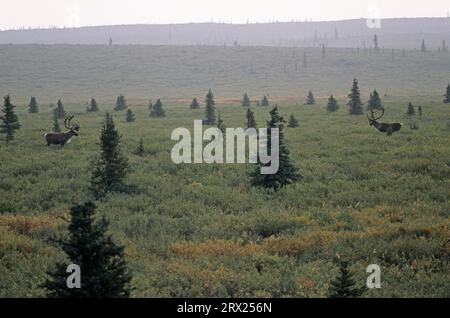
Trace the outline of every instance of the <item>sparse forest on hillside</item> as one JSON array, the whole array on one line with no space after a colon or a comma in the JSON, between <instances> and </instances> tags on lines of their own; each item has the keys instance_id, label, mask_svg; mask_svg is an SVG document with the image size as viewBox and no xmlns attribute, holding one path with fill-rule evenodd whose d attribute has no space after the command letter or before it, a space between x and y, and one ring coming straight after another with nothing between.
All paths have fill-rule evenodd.
<instances>
[{"instance_id":1,"label":"sparse forest on hillside","mask_svg":"<svg viewBox=\"0 0 450 318\"><path fill-rule=\"evenodd\" d=\"M116 102L116 96L121 94L147 105L149 97L155 102L157 98L170 102L182 102L189 106L194 96L204 96L204 91L211 87L216 93L216 99L232 104L241 103L244 90L251 100L262 100L264 94L269 94L268 100L288 100L292 103L303 103L309 90L313 89L314 98L327 98L333 93L337 99L348 96L348 84L356 75L362 84L361 91L367 96L375 88L384 94L398 96L443 95L442 86L449 82L448 69L450 62L450 53L434 51L423 53L419 51L406 51L406 57L402 57L401 49L394 51L394 60L388 50L375 53L368 49L328 49L324 60L320 48L235 47L171 46L88 46L58 46L36 45L16 46L0 45L0 73L4 80L0 82L0 91L14 95L17 102L29 103L30 96L35 96L40 104L56 103L57 100L77 102L93 97L109 106ZM302 66L303 54L307 52L307 67ZM41 65L53 65L44 69ZM40 79L37 83L28 79Z\"/></svg>"},{"instance_id":2,"label":"sparse forest on hillside","mask_svg":"<svg viewBox=\"0 0 450 318\"><path fill-rule=\"evenodd\" d=\"M387 21L386 32L355 35L360 47L344 30L354 29L359 19L340 24L338 33L330 23L300 25L308 30L308 40L280 39L265 46L266 37L254 37L260 46L246 46L243 42L255 29L269 27L278 33L297 24L247 25L236 44L216 45L224 39L209 37L198 46L172 29L173 43L190 45L120 45L125 27L111 35L111 45L0 45L0 95L5 96L0 126L0 297L38 297L67 295L63 282L65 265L73 261L92 263L86 275L92 285L77 296L140 297L450 297L450 103L449 51L436 49L449 34L441 30L428 37L430 31L449 22L438 18L422 31L419 41L415 36L393 46L395 21ZM227 128L280 128L280 171L273 175L258 174L263 164L175 164L171 156L173 130L183 127L194 133L194 120L225 133ZM367 265L376 264L382 268L382 289L366 289ZM0 32L0 44L17 34L17 43L36 33L47 43L49 31ZM346 48L333 48L320 42L326 34L335 34L338 47L353 43ZM90 28L50 33L59 41L67 31L81 36ZM403 35L411 25L411 20L402 21L396 31ZM100 29L93 28L88 42L97 43ZM317 27L316 45L311 45L312 27ZM363 46L360 39L376 42ZM420 51L421 42L426 42L427 49Z\"/></svg>"}]
</instances>

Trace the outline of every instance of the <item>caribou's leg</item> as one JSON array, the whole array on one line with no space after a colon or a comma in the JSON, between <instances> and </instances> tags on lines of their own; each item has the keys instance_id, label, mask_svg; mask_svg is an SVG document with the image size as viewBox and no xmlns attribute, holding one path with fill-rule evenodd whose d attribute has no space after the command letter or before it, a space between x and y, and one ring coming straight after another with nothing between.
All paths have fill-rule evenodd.
<instances>
[{"instance_id":1,"label":"caribou's leg","mask_svg":"<svg viewBox=\"0 0 450 318\"><path fill-rule=\"evenodd\" d=\"M393 134L393 130L391 126L388 128L387 135L390 136Z\"/></svg>"}]
</instances>

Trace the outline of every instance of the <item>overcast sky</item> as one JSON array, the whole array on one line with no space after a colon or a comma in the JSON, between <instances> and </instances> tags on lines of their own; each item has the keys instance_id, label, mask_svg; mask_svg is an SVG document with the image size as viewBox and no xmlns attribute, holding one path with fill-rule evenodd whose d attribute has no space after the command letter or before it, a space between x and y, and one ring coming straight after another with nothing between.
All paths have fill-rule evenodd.
<instances>
[{"instance_id":1,"label":"overcast sky","mask_svg":"<svg viewBox=\"0 0 450 318\"><path fill-rule=\"evenodd\" d=\"M368 17L442 17L447 16L450 9L450 0L431 0L427 1L411 0L300 0L125 0L0 0L0 29L26 27L71 26L154 23L217 22L230 22L237 23L299 20L311 19L315 21L322 20L335 20Z\"/></svg>"}]
</instances>

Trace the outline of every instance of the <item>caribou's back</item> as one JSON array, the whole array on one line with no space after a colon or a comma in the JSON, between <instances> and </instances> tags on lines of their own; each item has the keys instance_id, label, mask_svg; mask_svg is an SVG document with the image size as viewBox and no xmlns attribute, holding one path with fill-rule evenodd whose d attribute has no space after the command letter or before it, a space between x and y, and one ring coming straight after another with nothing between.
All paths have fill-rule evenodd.
<instances>
[{"instance_id":1,"label":"caribou's back","mask_svg":"<svg viewBox=\"0 0 450 318\"><path fill-rule=\"evenodd\" d=\"M65 133L48 133L43 136L45 137L48 147L52 144L56 145L60 145L62 146L70 142L71 138L75 135L73 131L69 131Z\"/></svg>"}]
</instances>

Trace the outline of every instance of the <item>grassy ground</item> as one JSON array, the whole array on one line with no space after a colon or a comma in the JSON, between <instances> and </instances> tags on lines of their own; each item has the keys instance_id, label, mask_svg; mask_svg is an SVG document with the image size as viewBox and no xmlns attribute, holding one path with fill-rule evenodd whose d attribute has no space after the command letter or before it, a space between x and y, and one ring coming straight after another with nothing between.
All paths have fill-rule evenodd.
<instances>
[{"instance_id":1,"label":"grassy ground","mask_svg":"<svg viewBox=\"0 0 450 318\"><path fill-rule=\"evenodd\" d=\"M343 49L327 49L324 59L320 49L254 47L162 46L131 46L35 45L0 45L0 93L5 94L10 93L18 104L28 102L30 96L34 96L44 105L55 103L59 97L66 103L88 101L92 97L105 101L108 106L113 104L115 96L123 94L129 98L146 101L159 98L171 102L187 100L204 95L205 90L212 88L218 99L237 101L246 90L251 99L261 99L264 94L270 94L271 99L298 101L303 102L309 90L313 90L316 96L346 95L354 77L358 77L363 91L366 95L375 88L391 96L442 95L449 80L450 53L406 51L404 58L400 50L383 50L376 54L370 54L369 50ZM302 65L306 53L306 69Z\"/></svg>"},{"instance_id":2,"label":"grassy ground","mask_svg":"<svg viewBox=\"0 0 450 318\"><path fill-rule=\"evenodd\" d=\"M294 162L304 176L304 180L275 194L249 188L249 174L254 168L248 165L175 165L170 158L172 129L179 127L193 128L193 120L203 118L203 109L192 110L186 105L165 103L167 119L150 119L146 106L139 102L129 102L138 120L134 123L124 123L125 113L114 113L114 119L123 137L123 151L130 158L131 170L126 182L134 187L127 193L112 195L98 203L98 214L107 216L111 223L110 229L115 240L125 245L129 265L134 274L134 296L208 297L225 296L323 297L337 270L333 260L337 254L350 260L359 283L364 286L366 276L365 269L370 263L380 264L382 271L382 289L367 291L367 297L397 297L450 297L449 231L450 219L450 129L447 125L450 117L450 109L437 95L430 97L384 98L387 110L385 120L405 122L403 130L390 138L370 128L365 116L350 117L342 99L340 112L330 114L325 111L325 100L320 99L317 106L296 105L291 102L281 102L281 112L286 118L292 113L300 120L300 128L286 130L286 136ZM64 148L45 146L42 134L52 126L51 111L44 105L40 114L27 114L24 106L18 107L22 128L11 145L0 144L0 296L43 296L42 290L38 287L45 277L45 270L63 255L46 241L50 236L63 233L67 225L64 219L72 203L89 199L88 186L90 162L99 151L98 138L105 111L112 108L109 99L100 100L101 113L95 114L83 113L83 103L66 104L66 109L77 113L76 119L81 125L80 135ZM218 104L227 127L243 127L245 120L245 109L236 105ZM408 101L424 107L419 130L410 130L405 112ZM264 125L270 108L254 107L259 127ZM140 138L144 139L146 154L143 158L133 154Z\"/></svg>"}]
</instances>

